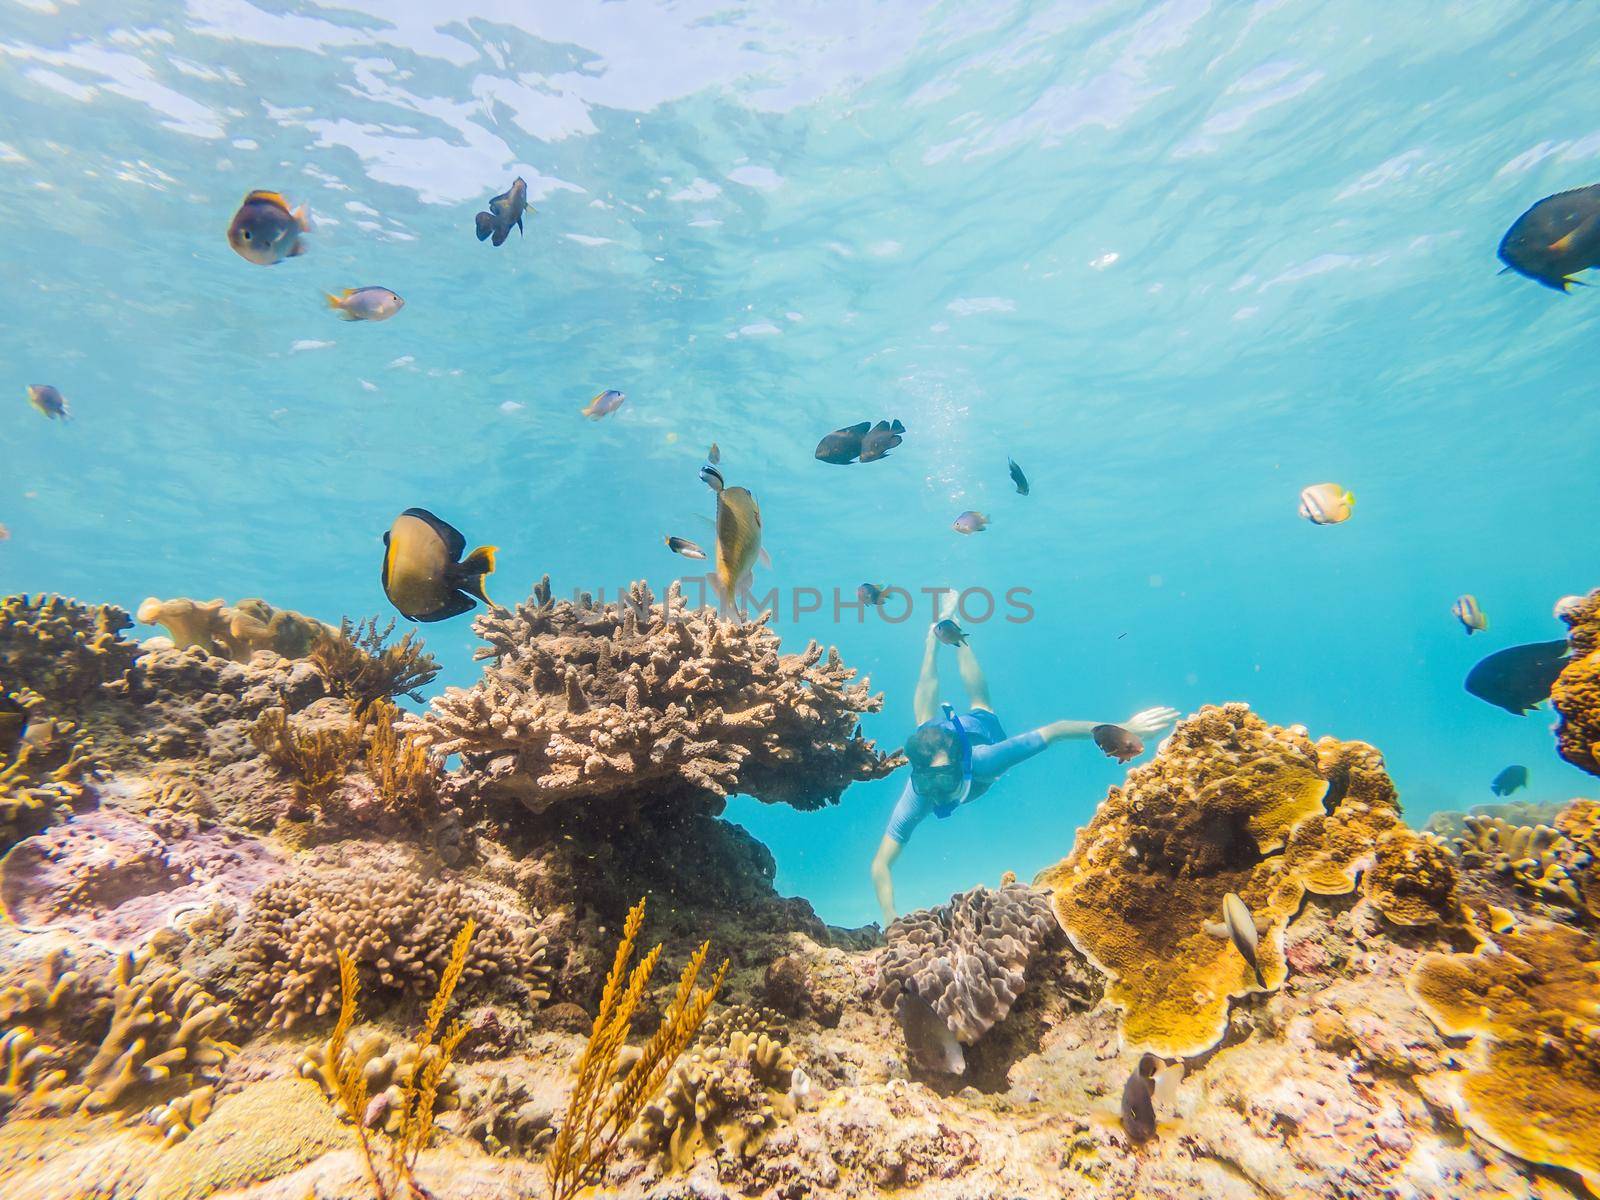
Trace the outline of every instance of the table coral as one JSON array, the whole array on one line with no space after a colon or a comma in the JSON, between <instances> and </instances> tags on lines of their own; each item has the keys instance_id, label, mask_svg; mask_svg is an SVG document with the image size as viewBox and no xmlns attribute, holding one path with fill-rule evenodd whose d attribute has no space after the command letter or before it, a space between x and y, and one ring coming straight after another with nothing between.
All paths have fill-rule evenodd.
<instances>
[{"instance_id":1,"label":"table coral","mask_svg":"<svg viewBox=\"0 0 1600 1200\"><path fill-rule=\"evenodd\" d=\"M490 644L477 655L490 661L480 682L469 689L449 688L410 729L440 756L459 755L474 778L494 794L513 796L537 812L564 801L615 805L674 795L719 813L726 796L738 792L809 811L835 802L851 782L880 778L899 765L860 733L861 714L879 711L882 702L836 654L813 642L799 654L779 654L779 638L763 620L745 623L722 620L710 610L686 611L676 583L659 605L646 585L637 582L616 606L552 601L547 578L515 612L495 611L477 617L473 627Z\"/></svg>"},{"instance_id":2,"label":"table coral","mask_svg":"<svg viewBox=\"0 0 1600 1200\"><path fill-rule=\"evenodd\" d=\"M1565 1168L1579 1174L1592 1193L1600 1195L1600 941L1571 927L1539 923L1508 932L1470 954L1429 953L1417 962L1408 979L1408 991L1443 1034L1472 1037L1468 1067L1447 1079L1457 1119L1496 1146L1531 1162Z\"/></svg>"},{"instance_id":3,"label":"table coral","mask_svg":"<svg viewBox=\"0 0 1600 1200\"><path fill-rule=\"evenodd\" d=\"M1047 894L1015 882L993 890L981 885L951 898L948 903L902 916L887 931L888 946L880 966L879 1002L892 1008L904 991L914 994L940 1016L959 1042L971 1046L1006 1017L1025 986L1029 964L1054 927L1054 919Z\"/></svg>"},{"instance_id":4,"label":"table coral","mask_svg":"<svg viewBox=\"0 0 1600 1200\"><path fill-rule=\"evenodd\" d=\"M1559 754L1569 762L1591 774L1600 775L1600 588L1582 598L1559 609L1559 616L1567 624L1571 658L1552 686L1551 701L1560 718L1555 729Z\"/></svg>"},{"instance_id":5,"label":"table coral","mask_svg":"<svg viewBox=\"0 0 1600 1200\"><path fill-rule=\"evenodd\" d=\"M130 688L138 647L119 635L133 624L124 610L112 605L86 606L63 596L18 594L0 597L0 675L9 686L24 685L43 695L54 709L75 715L101 700L106 690L125 693Z\"/></svg>"},{"instance_id":6,"label":"table coral","mask_svg":"<svg viewBox=\"0 0 1600 1200\"><path fill-rule=\"evenodd\" d=\"M1287 977L1282 934L1306 892L1337 894L1353 891L1359 871L1369 864L1377 837L1398 825L1394 791L1376 751L1361 743L1311 742L1302 730L1270 726L1241 703L1207 707L1179 724L1153 761L1130 770L1123 785L1112 788L1064 861L1042 872L1035 883L1054 889L1055 915L1077 949L1110 980L1106 996L1122 1011L1124 1038L1136 1046L1170 1056L1192 1056L1214 1045L1226 1031L1230 999L1258 990L1252 969L1230 943L1206 931L1220 919L1224 894L1235 892L1253 913L1259 932L1258 962L1269 990Z\"/></svg>"},{"instance_id":7,"label":"table coral","mask_svg":"<svg viewBox=\"0 0 1600 1200\"><path fill-rule=\"evenodd\" d=\"M465 987L499 978L521 980L530 1005L547 997L546 940L532 930L539 916L438 869L407 849L345 842L301 862L291 874L264 887L256 894L234 943L239 1003L248 1016L276 1027L291 1028L307 1017L322 1017L339 1007L338 948L352 956L368 987L389 998L405 993L428 997L436 989L452 941L469 917L479 923L462 979Z\"/></svg>"},{"instance_id":8,"label":"table coral","mask_svg":"<svg viewBox=\"0 0 1600 1200\"><path fill-rule=\"evenodd\" d=\"M164 626L176 648L200 647L210 654L245 663L258 651L267 650L288 658L304 658L317 640L333 631L324 623L290 610L275 608L263 600L252 598L228 606L221 598L203 602L186 598L160 599L151 596L140 604L135 615L141 624Z\"/></svg>"},{"instance_id":9,"label":"table coral","mask_svg":"<svg viewBox=\"0 0 1600 1200\"><path fill-rule=\"evenodd\" d=\"M94 750L94 739L80 730L74 722L41 716L45 709L43 698L29 689L1 694L24 707L28 723L24 736L10 745L0 744L0 854L22 840L44 830L93 794L93 786L102 776Z\"/></svg>"}]
</instances>

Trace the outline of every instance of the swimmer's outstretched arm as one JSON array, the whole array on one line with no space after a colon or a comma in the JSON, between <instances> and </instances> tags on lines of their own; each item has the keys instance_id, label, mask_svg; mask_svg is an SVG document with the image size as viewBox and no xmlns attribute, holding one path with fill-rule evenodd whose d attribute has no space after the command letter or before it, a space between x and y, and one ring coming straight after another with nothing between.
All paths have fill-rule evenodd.
<instances>
[{"instance_id":1,"label":"swimmer's outstretched arm","mask_svg":"<svg viewBox=\"0 0 1600 1200\"><path fill-rule=\"evenodd\" d=\"M1082 739L1090 737L1094 726L1107 723L1115 724L1142 739L1161 732L1178 718L1178 713L1170 707L1160 706L1141 711L1120 722L1074 721L1065 720L1053 722L1036 730L1048 745L1061 740Z\"/></svg>"}]
</instances>

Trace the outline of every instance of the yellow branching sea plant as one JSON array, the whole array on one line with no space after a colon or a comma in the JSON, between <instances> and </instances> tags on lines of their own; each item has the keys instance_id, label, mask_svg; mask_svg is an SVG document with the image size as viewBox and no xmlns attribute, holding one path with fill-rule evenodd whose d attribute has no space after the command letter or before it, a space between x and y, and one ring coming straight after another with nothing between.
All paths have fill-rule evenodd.
<instances>
[{"instance_id":1,"label":"yellow branching sea plant","mask_svg":"<svg viewBox=\"0 0 1600 1200\"><path fill-rule=\"evenodd\" d=\"M437 1043L437 1053L430 1055L452 995L460 979L477 925L470 918L457 936L416 1045L419 1068L401 1081L398 1132L391 1135L366 1126L369 1099L360 1061L348 1043L348 1034L356 1019L361 981L354 962L342 948L338 950L341 982L341 1010L329 1042L329 1057L337 1101L352 1116L367 1174L377 1200L414 1200L427 1194L415 1178L415 1167L422 1151L430 1142L434 1127L434 1109L440 1084L468 1027L457 1020ZM380 1138L387 1143L387 1152L375 1142Z\"/></svg>"},{"instance_id":2,"label":"yellow branching sea plant","mask_svg":"<svg viewBox=\"0 0 1600 1200\"><path fill-rule=\"evenodd\" d=\"M676 993L659 1026L619 1083L614 1081L634 1015L663 949L660 943L629 970L637 936L645 915L644 898L628 914L588 1043L579 1060L566 1116L546 1163L552 1200L568 1200L601 1180L622 1139L635 1122L642 1108L662 1086L682 1052L694 1038L725 978L729 962L725 959L706 987L696 988L710 945L704 942L686 964Z\"/></svg>"},{"instance_id":3,"label":"yellow branching sea plant","mask_svg":"<svg viewBox=\"0 0 1600 1200\"><path fill-rule=\"evenodd\" d=\"M359 711L375 701L405 695L420 701L419 690L437 675L440 664L428 653L414 632L408 632L394 645L387 642L396 625L392 619L380 631L376 617L353 623L345 616L338 631L325 628L311 647L308 657L334 690L346 696Z\"/></svg>"},{"instance_id":4,"label":"yellow branching sea plant","mask_svg":"<svg viewBox=\"0 0 1600 1200\"><path fill-rule=\"evenodd\" d=\"M321 811L338 790L362 743L363 726L354 720L344 728L318 730L302 734L294 729L284 709L275 707L266 710L252 727L250 733L252 742L278 770L292 778L302 801Z\"/></svg>"},{"instance_id":5,"label":"yellow branching sea plant","mask_svg":"<svg viewBox=\"0 0 1600 1200\"><path fill-rule=\"evenodd\" d=\"M400 710L387 700L378 699L367 708L365 718L369 725L366 759L366 770L387 811L398 814L430 815L437 794L438 762L414 738L400 731L397 725Z\"/></svg>"}]
</instances>

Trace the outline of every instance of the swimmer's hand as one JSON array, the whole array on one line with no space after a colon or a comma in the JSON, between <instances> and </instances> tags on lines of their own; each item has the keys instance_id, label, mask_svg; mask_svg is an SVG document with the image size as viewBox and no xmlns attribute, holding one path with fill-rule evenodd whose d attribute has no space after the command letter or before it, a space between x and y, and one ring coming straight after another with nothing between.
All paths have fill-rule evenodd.
<instances>
[{"instance_id":1,"label":"swimmer's hand","mask_svg":"<svg viewBox=\"0 0 1600 1200\"><path fill-rule=\"evenodd\" d=\"M1139 711L1120 723L1122 728L1142 739L1151 737L1163 731L1180 716L1174 708L1158 706Z\"/></svg>"}]
</instances>

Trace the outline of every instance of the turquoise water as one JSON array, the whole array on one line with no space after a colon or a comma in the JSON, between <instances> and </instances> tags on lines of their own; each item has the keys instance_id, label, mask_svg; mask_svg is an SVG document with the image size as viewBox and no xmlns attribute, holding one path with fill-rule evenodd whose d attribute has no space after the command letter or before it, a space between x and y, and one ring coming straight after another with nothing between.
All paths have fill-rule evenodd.
<instances>
[{"instance_id":1,"label":"turquoise water","mask_svg":"<svg viewBox=\"0 0 1600 1200\"><path fill-rule=\"evenodd\" d=\"M905 737L927 611L900 625L792 613L792 589L882 583L1031 589L1032 621L971 627L1010 732L1061 717L1115 721L1144 706L1246 700L1271 720L1376 743L1387 755L1410 816L1490 800L1489 779L1511 761L1530 767L1529 799L1560 800L1592 789L1555 756L1546 713L1517 719L1466 696L1460 679L1490 649L1560 636L1551 603L1595 585L1598 297L1498 276L1494 250L1507 224L1542 195L1600 180L1600 120L1587 90L1600 62L1600 7L1570 2L1452 4L1415 14L1390 4L775 5L575 3L14 3L0 10L1 393L0 586L136 605L146 595L257 596L325 618L385 611L378 539L399 509L420 504L502 551L490 593L509 603L549 571L559 592L669 580L687 565L660 545L667 532L703 540L710 495L695 476L709 441L762 503L785 640L829 639L887 695L867 731L892 747ZM1120 770L1086 744L1063 744L1019 768L973 808L921 828L896 870L902 908L1056 860ZM842 924L877 916L865 870L901 781L855 786L827 813L730 806L777 855L781 883ZM235 256L223 235L241 196L255 187L280 189L315 215L308 255L264 270ZM898 416L911 432L887 461L839 469L812 460L814 443L835 425ZM498 251L473 239L472 214L520 173L539 212ZM408 307L381 326L336 321L318 292L366 285L393 287ZM1355 491L1354 519L1321 529L1296 516L1298 490L1326 479ZM469 618L425 630L451 684L475 678ZM49 423L25 403L24 385L49 382L66 394L77 420ZM1458 593L1476 593L1492 627L1469 640L1448 611ZM628 394L618 414L590 424L576 410L603 387ZM992 514L991 530L963 539L949 525L967 507ZM1006 456L1028 471L1033 495L1012 493Z\"/></svg>"}]
</instances>

